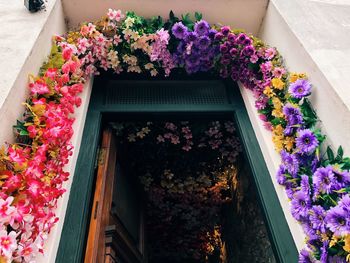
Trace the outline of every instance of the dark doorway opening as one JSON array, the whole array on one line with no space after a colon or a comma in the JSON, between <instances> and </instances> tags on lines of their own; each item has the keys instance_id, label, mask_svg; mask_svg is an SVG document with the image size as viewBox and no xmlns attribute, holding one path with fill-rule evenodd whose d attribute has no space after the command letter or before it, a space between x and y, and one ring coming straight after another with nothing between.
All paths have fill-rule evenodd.
<instances>
[{"instance_id":1,"label":"dark doorway opening","mask_svg":"<svg viewBox=\"0 0 350 263\"><path fill-rule=\"evenodd\" d=\"M249 202L255 205L259 204L267 230L276 262L296 262L298 254L276 194L269 174L238 89L237 84L204 76L189 78L177 78L165 80L134 79L126 76L117 78L106 75L96 79L91 99L80 152L71 192L70 198L60 245L56 262L83 262L88 237L91 214L94 217L94 204L95 171L100 161L98 146L101 139L101 132L106 125L112 121L149 120L157 120L166 119L179 120L183 119L212 120L231 119L236 124L237 134L242 144L244 165L244 171L249 171L243 176L250 179L249 187L241 186L253 199ZM244 243L250 243L236 237L244 229L251 229L252 221L245 225L239 225L244 221L248 221L249 209L244 209L243 220L231 220L238 229L227 231L227 242L233 239L231 247L233 251L241 249ZM240 209L232 204L224 218L232 218L232 211ZM122 231L123 227L110 228L108 234L114 235L118 230ZM244 262L237 252L237 260L232 255L228 258L234 262ZM258 245L252 241L249 246L253 248ZM121 249L135 254L129 245L129 249ZM230 249L226 249L226 254L230 254ZM140 262L134 258L132 262ZM251 211L257 211L254 207ZM125 244L119 245L125 248ZM253 217L257 216L252 212Z\"/></svg>"}]
</instances>

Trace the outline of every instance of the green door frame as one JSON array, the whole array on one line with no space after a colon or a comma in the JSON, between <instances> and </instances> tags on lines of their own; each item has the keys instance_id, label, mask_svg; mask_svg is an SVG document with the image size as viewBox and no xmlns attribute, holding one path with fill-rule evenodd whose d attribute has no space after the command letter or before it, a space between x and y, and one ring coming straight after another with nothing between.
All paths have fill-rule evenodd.
<instances>
[{"instance_id":1,"label":"green door frame","mask_svg":"<svg viewBox=\"0 0 350 263\"><path fill-rule=\"evenodd\" d=\"M108 78L95 78L95 80L84 129L78 158L71 188L67 210L56 259L56 263L76 263L83 262L84 253L91 208L95 170L95 162L98 150L103 117L112 114L136 113L143 114L147 113L152 114L175 114L193 112L200 114L206 114L215 112L221 114L229 114L234 118L247 162L249 164L266 224L276 260L282 263L292 263L298 261L298 252L278 198L256 137L239 90L237 84L232 82L226 83L230 104L221 106L205 106L205 107L189 105L185 107L181 105L147 105L127 107L120 107L120 105L105 105L103 101L105 96Z\"/></svg>"}]
</instances>

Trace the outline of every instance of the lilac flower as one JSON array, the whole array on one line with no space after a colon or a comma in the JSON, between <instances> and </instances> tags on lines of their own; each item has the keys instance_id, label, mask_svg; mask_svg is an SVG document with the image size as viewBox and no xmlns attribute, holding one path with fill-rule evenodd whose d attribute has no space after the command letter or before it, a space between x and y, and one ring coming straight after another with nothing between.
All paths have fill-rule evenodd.
<instances>
[{"instance_id":1,"label":"lilac flower","mask_svg":"<svg viewBox=\"0 0 350 263\"><path fill-rule=\"evenodd\" d=\"M292 97L300 99L304 97L309 95L311 92L311 85L307 80L303 79L299 79L293 83L289 86L289 92L292 96Z\"/></svg>"},{"instance_id":2,"label":"lilac flower","mask_svg":"<svg viewBox=\"0 0 350 263\"><path fill-rule=\"evenodd\" d=\"M203 50L207 49L209 46L211 42L208 36L202 36L198 38L196 42L196 47L197 45L198 49Z\"/></svg>"},{"instance_id":3,"label":"lilac flower","mask_svg":"<svg viewBox=\"0 0 350 263\"><path fill-rule=\"evenodd\" d=\"M303 153L310 153L314 151L318 145L318 141L315 135L309 129L299 130L296 140L296 145L300 152Z\"/></svg>"},{"instance_id":4,"label":"lilac flower","mask_svg":"<svg viewBox=\"0 0 350 263\"><path fill-rule=\"evenodd\" d=\"M350 175L349 171L341 171L338 167L334 166L332 168L334 175L335 180L337 184L335 187L337 191L338 190L344 187L350 183Z\"/></svg>"},{"instance_id":5,"label":"lilac flower","mask_svg":"<svg viewBox=\"0 0 350 263\"><path fill-rule=\"evenodd\" d=\"M328 210L325 220L326 221L326 225L334 234L338 236L345 235L350 233L350 213L345 210L344 210L342 206L338 204L338 205Z\"/></svg>"},{"instance_id":6,"label":"lilac flower","mask_svg":"<svg viewBox=\"0 0 350 263\"><path fill-rule=\"evenodd\" d=\"M317 169L313 175L313 176L314 198L318 198L317 197L320 193L325 194L323 193L329 194L334 188L335 179L333 171L331 166L326 166L328 167L321 167Z\"/></svg>"},{"instance_id":7,"label":"lilac flower","mask_svg":"<svg viewBox=\"0 0 350 263\"><path fill-rule=\"evenodd\" d=\"M217 32L215 29L210 29L208 33L208 37L212 40L214 39Z\"/></svg>"},{"instance_id":8,"label":"lilac flower","mask_svg":"<svg viewBox=\"0 0 350 263\"><path fill-rule=\"evenodd\" d=\"M294 177L296 176L299 170L299 163L297 157L293 154L289 153L284 150L282 150L281 153L282 162L285 166L289 173Z\"/></svg>"},{"instance_id":9,"label":"lilac flower","mask_svg":"<svg viewBox=\"0 0 350 263\"><path fill-rule=\"evenodd\" d=\"M268 102L268 98L265 96L260 96L255 102L255 107L259 110L261 110L265 108Z\"/></svg>"},{"instance_id":10,"label":"lilac flower","mask_svg":"<svg viewBox=\"0 0 350 263\"><path fill-rule=\"evenodd\" d=\"M298 220L301 220L307 217L308 216L308 212L310 208L311 204L310 196L306 193L302 191L298 191L294 193L291 203L291 211L294 218Z\"/></svg>"},{"instance_id":11,"label":"lilac flower","mask_svg":"<svg viewBox=\"0 0 350 263\"><path fill-rule=\"evenodd\" d=\"M316 261L312 256L310 252L305 249L301 250L299 254L299 258L298 263L315 263Z\"/></svg>"},{"instance_id":12,"label":"lilac flower","mask_svg":"<svg viewBox=\"0 0 350 263\"><path fill-rule=\"evenodd\" d=\"M312 207L309 212L310 213L309 218L310 221L312 225L313 229L321 231L323 233L325 233L326 230L325 225L325 218L326 212L322 206L317 205Z\"/></svg>"},{"instance_id":13,"label":"lilac flower","mask_svg":"<svg viewBox=\"0 0 350 263\"><path fill-rule=\"evenodd\" d=\"M178 22L174 24L172 28L172 32L174 36L178 39L183 39L185 37L188 30L186 26L181 22Z\"/></svg>"},{"instance_id":14,"label":"lilac flower","mask_svg":"<svg viewBox=\"0 0 350 263\"><path fill-rule=\"evenodd\" d=\"M310 187L309 178L308 176L304 174L304 175L301 176L301 180L300 185L302 191L310 195L311 192Z\"/></svg>"},{"instance_id":15,"label":"lilac flower","mask_svg":"<svg viewBox=\"0 0 350 263\"><path fill-rule=\"evenodd\" d=\"M279 168L276 175L277 182L281 185L285 185L287 179L286 176L287 171L288 173L286 166L282 164L279 167Z\"/></svg>"},{"instance_id":16,"label":"lilac flower","mask_svg":"<svg viewBox=\"0 0 350 263\"><path fill-rule=\"evenodd\" d=\"M346 259L344 257L336 256L331 256L333 257L329 257L328 260L329 263L346 263Z\"/></svg>"},{"instance_id":17,"label":"lilac flower","mask_svg":"<svg viewBox=\"0 0 350 263\"><path fill-rule=\"evenodd\" d=\"M186 42L193 42L197 40L198 36L199 35L195 32L187 32L184 38Z\"/></svg>"},{"instance_id":18,"label":"lilac flower","mask_svg":"<svg viewBox=\"0 0 350 263\"><path fill-rule=\"evenodd\" d=\"M200 36L206 35L209 31L210 27L208 23L209 22L207 22L203 20L196 22L194 26L194 31Z\"/></svg>"},{"instance_id":19,"label":"lilac flower","mask_svg":"<svg viewBox=\"0 0 350 263\"><path fill-rule=\"evenodd\" d=\"M288 103L283 107L283 112L285 116L287 121L287 125L284 132L285 135L289 136L293 134L298 126L300 126L303 122L303 118L300 109Z\"/></svg>"},{"instance_id":20,"label":"lilac flower","mask_svg":"<svg viewBox=\"0 0 350 263\"><path fill-rule=\"evenodd\" d=\"M232 57L236 57L238 54L238 49L234 48L231 48L229 51L229 52Z\"/></svg>"},{"instance_id":21,"label":"lilac flower","mask_svg":"<svg viewBox=\"0 0 350 263\"><path fill-rule=\"evenodd\" d=\"M320 263L328 263L328 254L329 240L325 240L324 242L323 240L323 244L321 248L321 254Z\"/></svg>"}]
</instances>

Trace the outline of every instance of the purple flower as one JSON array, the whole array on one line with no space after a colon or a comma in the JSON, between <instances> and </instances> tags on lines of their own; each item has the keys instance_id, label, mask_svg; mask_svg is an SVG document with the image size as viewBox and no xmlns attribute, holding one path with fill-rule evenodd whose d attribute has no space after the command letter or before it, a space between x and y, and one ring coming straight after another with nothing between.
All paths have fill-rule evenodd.
<instances>
[{"instance_id":1,"label":"purple flower","mask_svg":"<svg viewBox=\"0 0 350 263\"><path fill-rule=\"evenodd\" d=\"M292 97L300 99L304 97L309 95L311 92L311 85L307 80L303 79L299 79L293 83L289 86L289 92L292 96Z\"/></svg>"},{"instance_id":2,"label":"purple flower","mask_svg":"<svg viewBox=\"0 0 350 263\"><path fill-rule=\"evenodd\" d=\"M214 39L217 32L215 29L210 29L208 33L208 37L213 40Z\"/></svg>"},{"instance_id":3,"label":"purple flower","mask_svg":"<svg viewBox=\"0 0 350 263\"><path fill-rule=\"evenodd\" d=\"M338 190L343 187L344 187L350 183L350 175L349 171L341 171L338 167L334 166L332 168L334 175L335 180L337 183L338 184L336 188L338 188L335 190Z\"/></svg>"},{"instance_id":4,"label":"purple flower","mask_svg":"<svg viewBox=\"0 0 350 263\"><path fill-rule=\"evenodd\" d=\"M231 48L229 52L232 57L236 57L238 54L238 49L234 48Z\"/></svg>"},{"instance_id":5,"label":"purple flower","mask_svg":"<svg viewBox=\"0 0 350 263\"><path fill-rule=\"evenodd\" d=\"M298 263L313 263L317 262L315 260L310 253L310 252L305 249L302 249L299 254L299 258Z\"/></svg>"},{"instance_id":6,"label":"purple flower","mask_svg":"<svg viewBox=\"0 0 350 263\"><path fill-rule=\"evenodd\" d=\"M259 97L255 102L255 107L259 110L261 110L265 108L268 102L268 98L265 96L259 96Z\"/></svg>"},{"instance_id":7,"label":"purple flower","mask_svg":"<svg viewBox=\"0 0 350 263\"><path fill-rule=\"evenodd\" d=\"M346 263L346 259L344 257L336 256L331 256L333 257L329 257L328 260L329 263Z\"/></svg>"},{"instance_id":8,"label":"purple flower","mask_svg":"<svg viewBox=\"0 0 350 263\"><path fill-rule=\"evenodd\" d=\"M228 26L223 26L221 29L221 33L225 36L227 36L230 32L230 27Z\"/></svg>"},{"instance_id":9,"label":"purple flower","mask_svg":"<svg viewBox=\"0 0 350 263\"><path fill-rule=\"evenodd\" d=\"M282 162L285 166L289 173L294 177L296 176L299 170L299 162L297 158L294 154L289 153L284 150L282 150L281 153Z\"/></svg>"},{"instance_id":10,"label":"purple flower","mask_svg":"<svg viewBox=\"0 0 350 263\"><path fill-rule=\"evenodd\" d=\"M287 173L287 169L285 165L281 164L279 167L279 168L276 175L277 182L281 185L285 185L285 184L287 180L286 173Z\"/></svg>"},{"instance_id":11,"label":"purple flower","mask_svg":"<svg viewBox=\"0 0 350 263\"><path fill-rule=\"evenodd\" d=\"M209 22L207 22L203 20L196 22L194 26L194 31L200 36L206 35L208 32L210 27L208 23Z\"/></svg>"},{"instance_id":12,"label":"purple flower","mask_svg":"<svg viewBox=\"0 0 350 263\"><path fill-rule=\"evenodd\" d=\"M320 263L328 263L328 252L329 240L325 240L327 241L323 241L323 244L321 248L321 254Z\"/></svg>"},{"instance_id":13,"label":"purple flower","mask_svg":"<svg viewBox=\"0 0 350 263\"><path fill-rule=\"evenodd\" d=\"M235 43L236 37L236 35L232 33L229 33L227 37L227 40L232 43Z\"/></svg>"},{"instance_id":14,"label":"purple flower","mask_svg":"<svg viewBox=\"0 0 350 263\"><path fill-rule=\"evenodd\" d=\"M246 36L244 33L240 33L237 38L236 41L237 39L238 44L243 44L247 37Z\"/></svg>"},{"instance_id":15,"label":"purple flower","mask_svg":"<svg viewBox=\"0 0 350 263\"><path fill-rule=\"evenodd\" d=\"M216 33L214 39L217 40L221 40L225 37L224 36L221 32L217 32L219 33Z\"/></svg>"},{"instance_id":16,"label":"purple flower","mask_svg":"<svg viewBox=\"0 0 350 263\"><path fill-rule=\"evenodd\" d=\"M196 42L196 47L197 45L198 49L203 50L207 49L209 46L211 42L208 36L202 36L198 38Z\"/></svg>"},{"instance_id":17,"label":"purple flower","mask_svg":"<svg viewBox=\"0 0 350 263\"><path fill-rule=\"evenodd\" d=\"M345 235L350 233L350 221L349 223L350 217L350 213L345 210L344 210L342 206L338 204L338 205L329 209L325 218L326 224L326 225L334 234L338 236Z\"/></svg>"},{"instance_id":18,"label":"purple flower","mask_svg":"<svg viewBox=\"0 0 350 263\"><path fill-rule=\"evenodd\" d=\"M249 45L243 48L245 49L242 50L242 54L246 56L252 56L254 54L255 50L255 48L251 45Z\"/></svg>"},{"instance_id":19,"label":"purple flower","mask_svg":"<svg viewBox=\"0 0 350 263\"><path fill-rule=\"evenodd\" d=\"M308 212L310 208L311 204L310 196L306 193L302 191L298 191L294 193L291 203L291 212L294 218L298 220L301 220L307 217L308 216Z\"/></svg>"},{"instance_id":20,"label":"purple flower","mask_svg":"<svg viewBox=\"0 0 350 263\"><path fill-rule=\"evenodd\" d=\"M253 42L250 38L246 37L244 41L241 43L246 46L252 45Z\"/></svg>"},{"instance_id":21,"label":"purple flower","mask_svg":"<svg viewBox=\"0 0 350 263\"><path fill-rule=\"evenodd\" d=\"M329 194L334 188L335 179L333 171L331 166L326 166L328 167L321 167L317 169L313 175L314 199L315 197L315 200L320 193L325 194L323 193Z\"/></svg>"},{"instance_id":22,"label":"purple flower","mask_svg":"<svg viewBox=\"0 0 350 263\"><path fill-rule=\"evenodd\" d=\"M309 212L310 213L309 218L310 221L312 225L313 229L321 231L323 233L325 233L326 230L325 225L325 218L326 212L322 206L317 205L312 207Z\"/></svg>"},{"instance_id":23,"label":"purple flower","mask_svg":"<svg viewBox=\"0 0 350 263\"><path fill-rule=\"evenodd\" d=\"M288 136L292 135L295 131L297 127L299 127L303 122L303 118L300 109L288 103L283 108L283 112L285 116L287 121L287 125L284 131L284 134Z\"/></svg>"},{"instance_id":24,"label":"purple flower","mask_svg":"<svg viewBox=\"0 0 350 263\"><path fill-rule=\"evenodd\" d=\"M186 42L193 42L197 40L198 36L196 32L187 32L184 38Z\"/></svg>"},{"instance_id":25,"label":"purple flower","mask_svg":"<svg viewBox=\"0 0 350 263\"><path fill-rule=\"evenodd\" d=\"M178 22L174 24L172 28L172 32L174 36L178 39L184 39L185 36L188 30L186 26L181 22Z\"/></svg>"},{"instance_id":26,"label":"purple flower","mask_svg":"<svg viewBox=\"0 0 350 263\"><path fill-rule=\"evenodd\" d=\"M300 185L302 191L310 195L311 192L310 187L309 178L308 176L304 174L304 175L301 176L301 180Z\"/></svg>"},{"instance_id":27,"label":"purple flower","mask_svg":"<svg viewBox=\"0 0 350 263\"><path fill-rule=\"evenodd\" d=\"M305 130L300 130L297 135L296 141L296 145L300 152L303 153L310 153L314 151L318 145L318 141L316 137L311 130L307 129L303 129Z\"/></svg>"}]
</instances>

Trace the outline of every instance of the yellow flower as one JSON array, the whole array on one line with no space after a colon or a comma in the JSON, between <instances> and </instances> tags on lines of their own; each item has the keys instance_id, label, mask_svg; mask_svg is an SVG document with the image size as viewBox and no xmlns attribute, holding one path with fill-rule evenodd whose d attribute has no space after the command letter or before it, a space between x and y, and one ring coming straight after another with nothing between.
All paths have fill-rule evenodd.
<instances>
[{"instance_id":1,"label":"yellow flower","mask_svg":"<svg viewBox=\"0 0 350 263\"><path fill-rule=\"evenodd\" d=\"M282 90L283 89L285 84L281 79L277 78L273 78L271 82L273 87L279 90Z\"/></svg>"},{"instance_id":2,"label":"yellow flower","mask_svg":"<svg viewBox=\"0 0 350 263\"><path fill-rule=\"evenodd\" d=\"M305 73L291 73L289 77L289 82L293 83L294 82L299 79L306 79L307 77Z\"/></svg>"},{"instance_id":3,"label":"yellow flower","mask_svg":"<svg viewBox=\"0 0 350 263\"><path fill-rule=\"evenodd\" d=\"M272 140L275 146L276 151L280 152L283 148L283 136L274 135L272 138Z\"/></svg>"},{"instance_id":4,"label":"yellow flower","mask_svg":"<svg viewBox=\"0 0 350 263\"><path fill-rule=\"evenodd\" d=\"M273 128L273 134L279 136L283 136L284 128L283 129L282 125L279 124L274 127Z\"/></svg>"},{"instance_id":5,"label":"yellow flower","mask_svg":"<svg viewBox=\"0 0 350 263\"><path fill-rule=\"evenodd\" d=\"M266 96L270 98L274 96L276 94L272 91L271 87L267 86L264 90L263 92Z\"/></svg>"},{"instance_id":6,"label":"yellow flower","mask_svg":"<svg viewBox=\"0 0 350 263\"><path fill-rule=\"evenodd\" d=\"M284 115L282 111L282 108L276 108L278 109L274 109L272 112L272 114L274 117L281 118L284 116Z\"/></svg>"},{"instance_id":7,"label":"yellow flower","mask_svg":"<svg viewBox=\"0 0 350 263\"><path fill-rule=\"evenodd\" d=\"M350 234L349 234L347 235L346 235L344 239L345 245L344 244L343 248L346 252L350 253Z\"/></svg>"},{"instance_id":8,"label":"yellow flower","mask_svg":"<svg viewBox=\"0 0 350 263\"><path fill-rule=\"evenodd\" d=\"M284 144L286 149L287 150L289 151L293 149L294 141L294 137L288 136L286 136L284 140Z\"/></svg>"},{"instance_id":9,"label":"yellow flower","mask_svg":"<svg viewBox=\"0 0 350 263\"><path fill-rule=\"evenodd\" d=\"M332 247L336 245L339 240L339 237L334 235L333 235L331 240L329 244L329 247Z\"/></svg>"}]
</instances>

